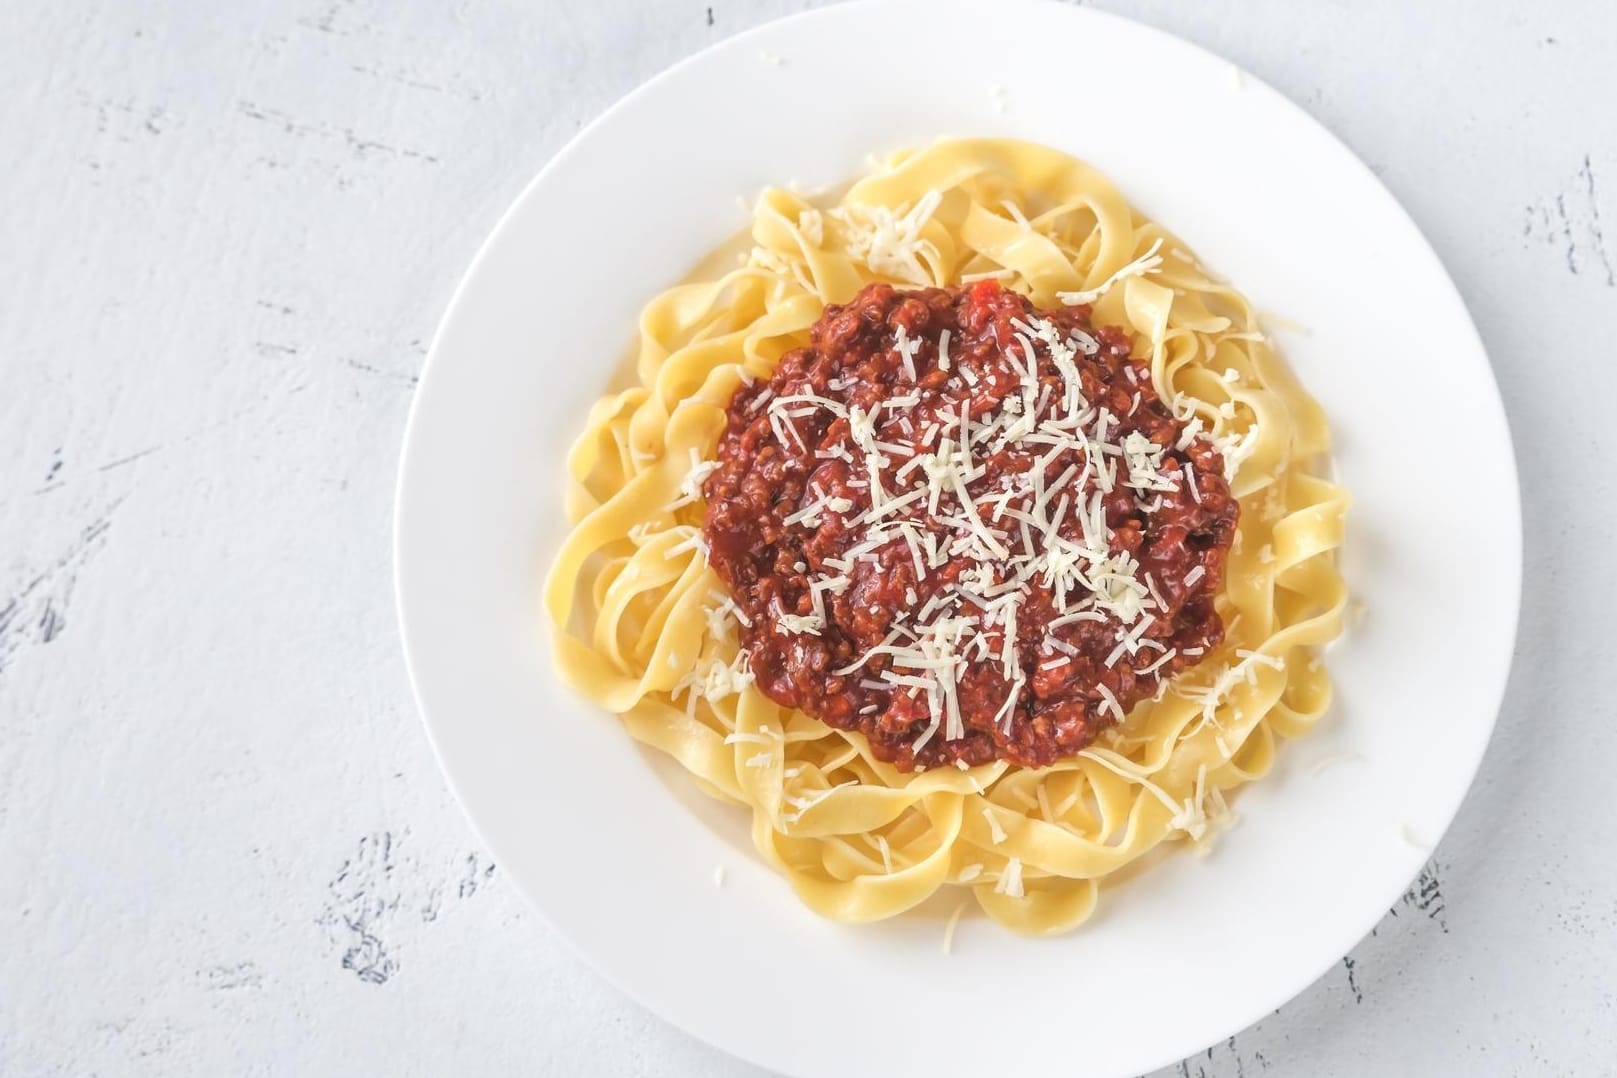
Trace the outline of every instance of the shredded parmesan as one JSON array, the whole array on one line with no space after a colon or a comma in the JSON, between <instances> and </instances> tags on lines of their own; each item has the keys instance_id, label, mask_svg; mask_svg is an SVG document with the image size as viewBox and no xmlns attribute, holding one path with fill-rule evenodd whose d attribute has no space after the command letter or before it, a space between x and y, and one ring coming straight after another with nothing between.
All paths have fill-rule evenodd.
<instances>
[{"instance_id":1,"label":"shredded parmesan","mask_svg":"<svg viewBox=\"0 0 1617 1078\"><path fill-rule=\"evenodd\" d=\"M785 817L787 821L794 823L802 819L803 815L837 791L847 787L858 785L858 780L850 780L816 792L806 797L790 796L786 798L786 803L798 811Z\"/></svg>"},{"instance_id":2,"label":"shredded parmesan","mask_svg":"<svg viewBox=\"0 0 1617 1078\"><path fill-rule=\"evenodd\" d=\"M847 254L876 272L914 285L926 285L933 281L924 263L938 261L938 252L932 244L922 238L922 231L941 201L941 193L930 190L912 206L896 212L888 207L849 203L826 213L843 227Z\"/></svg>"},{"instance_id":3,"label":"shredded parmesan","mask_svg":"<svg viewBox=\"0 0 1617 1078\"><path fill-rule=\"evenodd\" d=\"M989 828L991 841L995 845L1003 843L1007 836L992 809L985 807L981 810Z\"/></svg>"},{"instance_id":4,"label":"shredded parmesan","mask_svg":"<svg viewBox=\"0 0 1617 1078\"><path fill-rule=\"evenodd\" d=\"M796 634L819 635L821 630L825 625L824 617L812 614L808 615L784 614L777 618L777 625L786 632Z\"/></svg>"},{"instance_id":5,"label":"shredded parmesan","mask_svg":"<svg viewBox=\"0 0 1617 1078\"><path fill-rule=\"evenodd\" d=\"M673 510L700 500L702 483L720 466L718 460L701 460L694 448L689 453L691 465L679 486L680 496L664 506L665 510Z\"/></svg>"},{"instance_id":6,"label":"shredded parmesan","mask_svg":"<svg viewBox=\"0 0 1617 1078\"><path fill-rule=\"evenodd\" d=\"M1362 761L1363 757L1357 753L1349 752L1341 752L1325 756L1313 763L1309 770L1312 776L1317 776L1332 767L1343 764Z\"/></svg>"},{"instance_id":7,"label":"shredded parmesan","mask_svg":"<svg viewBox=\"0 0 1617 1078\"><path fill-rule=\"evenodd\" d=\"M995 892L1001 894L1016 898L1024 897L1024 891L1022 877L1022 863L1018 857L1010 857L995 887Z\"/></svg>"},{"instance_id":8,"label":"shredded parmesan","mask_svg":"<svg viewBox=\"0 0 1617 1078\"><path fill-rule=\"evenodd\" d=\"M961 902L949 916L945 924L942 945L943 952L946 956L952 953L953 942L957 926L968 905L968 902Z\"/></svg>"},{"instance_id":9,"label":"shredded parmesan","mask_svg":"<svg viewBox=\"0 0 1617 1078\"><path fill-rule=\"evenodd\" d=\"M1161 239L1154 241L1147 253L1126 264L1095 288L1090 290L1058 293L1057 298L1067 306L1092 304L1119 282L1131 276L1143 276L1155 272L1164 261L1157 253L1161 246Z\"/></svg>"}]
</instances>

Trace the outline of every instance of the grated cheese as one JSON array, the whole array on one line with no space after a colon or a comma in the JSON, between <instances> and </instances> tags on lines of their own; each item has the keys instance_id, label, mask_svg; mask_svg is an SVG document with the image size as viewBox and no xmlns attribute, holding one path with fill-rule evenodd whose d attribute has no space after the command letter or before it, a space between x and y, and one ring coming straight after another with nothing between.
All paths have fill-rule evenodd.
<instances>
[{"instance_id":1,"label":"grated cheese","mask_svg":"<svg viewBox=\"0 0 1617 1078\"><path fill-rule=\"evenodd\" d=\"M807 797L791 796L786 797L786 803L798 810L786 817L787 822L795 823L800 820L804 814L829 797L838 790L851 786L858 785L858 780L849 780L819 791Z\"/></svg>"},{"instance_id":2,"label":"grated cheese","mask_svg":"<svg viewBox=\"0 0 1617 1078\"><path fill-rule=\"evenodd\" d=\"M1008 837L991 808L984 807L981 811L989 827L991 842L995 845L1002 844Z\"/></svg>"},{"instance_id":3,"label":"grated cheese","mask_svg":"<svg viewBox=\"0 0 1617 1078\"><path fill-rule=\"evenodd\" d=\"M841 225L845 238L845 252L854 260L864 262L873 272L921 286L932 282L922 259L937 261L937 252L931 243L922 239L921 233L943 197L936 190L925 193L913 206L896 211L888 207L849 204L827 211L827 215Z\"/></svg>"},{"instance_id":4,"label":"grated cheese","mask_svg":"<svg viewBox=\"0 0 1617 1078\"><path fill-rule=\"evenodd\" d=\"M1364 759L1360 754L1351 752L1342 752L1325 756L1314 763L1309 770L1310 776L1317 776L1332 767L1342 764L1362 761Z\"/></svg>"},{"instance_id":5,"label":"grated cheese","mask_svg":"<svg viewBox=\"0 0 1617 1078\"><path fill-rule=\"evenodd\" d=\"M808 615L782 614L777 620L777 625L787 633L813 635L818 636L825 624L823 616L812 614Z\"/></svg>"},{"instance_id":6,"label":"grated cheese","mask_svg":"<svg viewBox=\"0 0 1617 1078\"><path fill-rule=\"evenodd\" d=\"M1022 878L1022 863L1018 857L1010 857L995 887L995 892L1001 894L1016 898L1021 898L1025 896Z\"/></svg>"},{"instance_id":7,"label":"grated cheese","mask_svg":"<svg viewBox=\"0 0 1617 1078\"><path fill-rule=\"evenodd\" d=\"M953 941L957 926L960 919L967 907L968 903L962 902L954 910L946 920L942 943L943 954L948 955L952 953Z\"/></svg>"},{"instance_id":8,"label":"grated cheese","mask_svg":"<svg viewBox=\"0 0 1617 1078\"><path fill-rule=\"evenodd\" d=\"M1057 298L1067 306L1092 304L1119 282L1131 276L1143 276L1155 272L1164 261L1157 253L1161 246L1161 239L1154 241L1146 254L1126 264L1095 288L1090 290L1058 293Z\"/></svg>"}]
</instances>

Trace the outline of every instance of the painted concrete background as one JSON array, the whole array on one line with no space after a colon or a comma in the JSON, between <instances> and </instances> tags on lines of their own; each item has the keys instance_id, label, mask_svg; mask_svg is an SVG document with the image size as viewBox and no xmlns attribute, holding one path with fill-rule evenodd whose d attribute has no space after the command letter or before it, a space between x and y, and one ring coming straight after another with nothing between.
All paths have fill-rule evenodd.
<instances>
[{"instance_id":1,"label":"painted concrete background","mask_svg":"<svg viewBox=\"0 0 1617 1078\"><path fill-rule=\"evenodd\" d=\"M740 1075L754 1073L644 1013L598 979L508 887L445 791L410 701L394 624L389 546L395 459L425 343L473 250L530 175L586 121L650 74L718 38L801 5L782 0L501 2L426 0L9 0L0 6L0 1075L449 1074ZM1099 4L1207 45L1290 95L1366 157L1430 237L1465 294L1489 347L1518 441L1526 514L1526 594L1516 666L1499 731L1459 821L1408 895L1340 966L1271 1018L1177 1067L1182 1076L1617 1073L1617 706L1611 684L1617 352L1617 9L1603 0L1559 3L1235 0L1112 0ZM1476 506L1477 543L1489 542L1490 510ZM1389 301L1366 282L1366 317Z\"/></svg>"}]
</instances>

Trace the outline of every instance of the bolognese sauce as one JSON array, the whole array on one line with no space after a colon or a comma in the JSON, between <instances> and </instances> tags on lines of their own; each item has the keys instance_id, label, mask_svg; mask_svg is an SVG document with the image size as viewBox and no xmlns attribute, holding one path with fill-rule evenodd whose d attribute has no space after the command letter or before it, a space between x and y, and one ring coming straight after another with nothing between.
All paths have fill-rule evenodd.
<instances>
[{"instance_id":1,"label":"bolognese sauce","mask_svg":"<svg viewBox=\"0 0 1617 1078\"><path fill-rule=\"evenodd\" d=\"M714 470L704 483L709 558L740 612L742 640L758 690L774 701L867 737L874 756L902 770L1003 760L1036 768L1076 752L1224 638L1215 603L1239 516L1218 450L1179 421L1154 391L1148 366L1131 357L1128 337L1114 326L1094 327L1086 305L1046 311L990 280L963 287L906 290L873 283L844 305L829 306L812 328L809 345L786 354L769 380L741 386L732 399Z\"/></svg>"}]
</instances>

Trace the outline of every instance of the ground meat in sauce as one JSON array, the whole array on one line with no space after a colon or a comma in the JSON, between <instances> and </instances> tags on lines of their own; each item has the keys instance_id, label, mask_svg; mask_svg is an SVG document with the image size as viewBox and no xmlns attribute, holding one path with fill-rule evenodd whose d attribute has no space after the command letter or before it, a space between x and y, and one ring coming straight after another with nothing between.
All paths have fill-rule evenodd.
<instances>
[{"instance_id":1,"label":"ground meat in sauce","mask_svg":"<svg viewBox=\"0 0 1617 1078\"><path fill-rule=\"evenodd\" d=\"M1131 359L1128 338L1117 327L1092 327L1087 306L1045 312L991 281L967 287L905 291L881 284L867 286L845 305L830 306L812 328L810 345L785 354L772 378L737 390L704 492L708 507L704 530L713 566L747 619L741 635L758 688L772 700L867 737L875 755L901 769L1000 760L1041 767L1082 749L1129 708L1222 641L1223 627L1213 606L1239 516L1218 451L1202 438L1189 438L1152 388L1147 366ZM935 450L964 403L974 424L1019 406L1009 398L1033 395L1022 373L1028 342L1036 352L1040 422L1060 408L1067 384L1046 340L1027 340L1026 324L1040 318L1095 353L1075 355L1086 406L1111 416L1107 440L1116 446L1137 431L1159 452L1163 490L1137 490L1116 482L1109 494L1087 470L1070 487L1072 506L1057 519L1057 535L1079 541L1081 504L1099 489L1111 554L1130 553L1150 591L1148 623L1126 625L1111 611L1051 627L1064 611L1081 609L1083 596L1057 595L1038 575L1023 585L1008 649L1004 623L984 626L985 641L955 677L964 737L945 740L926 693L886 679L915 670L894 668L891 654L866 654L951 595L950 609L971 609L958 590L982 592L986 573L970 556L945 551L918 566L910 541L898 536L850 560L844 556L867 536L856 520L871 507L870 472L846 414L817 403L782 408L777 398L809 395L875 415L876 475L890 499L927 482L920 468L896 477L911 455ZM1013 549L1022 528L1008 515L994 522L992 497L1046 457L1041 484L1051 484L1086 457L1085 450L1014 440L982 447L975 462L985 469L966 486L984 521ZM947 540L959 534L959 524L937 519L924 498L893 514ZM802 619L817 617L811 581L846 576L840 590L820 593L818 633L802 630ZM1004 660L1012 649L1022 684L1007 678ZM948 331L948 370L939 366L939 340ZM818 503L819 511L789 525L786 519ZM1134 652L1119 644L1124 633L1134 636ZM906 365L901 343L916 349ZM836 673L864 656L858 670Z\"/></svg>"}]
</instances>

